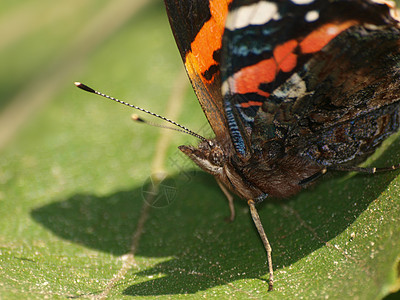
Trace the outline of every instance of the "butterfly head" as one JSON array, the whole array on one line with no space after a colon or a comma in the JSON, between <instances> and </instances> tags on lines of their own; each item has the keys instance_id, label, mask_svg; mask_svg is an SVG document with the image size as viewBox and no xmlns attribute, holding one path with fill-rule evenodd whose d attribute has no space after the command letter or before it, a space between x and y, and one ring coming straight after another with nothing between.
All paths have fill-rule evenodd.
<instances>
[{"instance_id":1,"label":"butterfly head","mask_svg":"<svg viewBox=\"0 0 400 300\"><path fill-rule=\"evenodd\" d=\"M205 171L215 176L220 177L223 172L223 168L227 158L224 150L222 146L214 140L205 140L200 143L197 148L193 146L183 145L178 148Z\"/></svg>"},{"instance_id":2,"label":"butterfly head","mask_svg":"<svg viewBox=\"0 0 400 300\"><path fill-rule=\"evenodd\" d=\"M216 139L202 141L197 147L185 145L180 146L179 149L185 154L201 168L205 171L215 176L217 180L224 184L227 187L241 197L245 199L254 199L265 198L266 194L258 188L250 184L243 175L240 169L236 164L235 159L231 156L235 154L232 145L228 142L222 142Z\"/></svg>"}]
</instances>

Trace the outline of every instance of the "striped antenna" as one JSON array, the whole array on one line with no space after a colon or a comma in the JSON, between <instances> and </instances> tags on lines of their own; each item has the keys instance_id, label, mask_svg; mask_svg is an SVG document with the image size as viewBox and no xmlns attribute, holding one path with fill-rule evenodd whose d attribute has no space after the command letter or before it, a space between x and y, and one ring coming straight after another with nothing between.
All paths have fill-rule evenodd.
<instances>
[{"instance_id":1,"label":"striped antenna","mask_svg":"<svg viewBox=\"0 0 400 300\"><path fill-rule=\"evenodd\" d=\"M84 84L79 82L75 82L74 84L79 88L90 93L96 94L103 97L127 106L138 110L148 114L155 117L172 124L175 126L179 127L181 129L176 129L176 130L193 136L203 141L208 142L207 139L185 127L185 126L179 124L169 119L147 110L115 98L97 91ZM137 121L146 123L153 126L162 127L175 130L175 129L170 127L159 125L153 123L147 122L142 119L138 119L140 120L135 120Z\"/></svg>"},{"instance_id":2,"label":"striped antenna","mask_svg":"<svg viewBox=\"0 0 400 300\"><path fill-rule=\"evenodd\" d=\"M188 132L179 128L171 127L172 126L167 126L160 124L159 124L152 122L146 120L136 114L132 114L134 115L131 115L131 119L136 122L141 123L155 127L163 128L172 130L188 134Z\"/></svg>"}]
</instances>

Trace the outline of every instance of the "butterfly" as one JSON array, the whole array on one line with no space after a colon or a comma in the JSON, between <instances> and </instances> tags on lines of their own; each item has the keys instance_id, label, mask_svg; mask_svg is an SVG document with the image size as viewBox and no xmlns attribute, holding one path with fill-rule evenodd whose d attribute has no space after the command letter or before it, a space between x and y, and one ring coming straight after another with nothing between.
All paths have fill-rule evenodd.
<instances>
[{"instance_id":1,"label":"butterfly","mask_svg":"<svg viewBox=\"0 0 400 300\"><path fill-rule=\"evenodd\" d=\"M199 146L183 145L178 148L205 171L213 175L228 199L232 221L234 217L233 199L229 190L247 201L252 218L266 250L269 278L268 289L273 290L272 250L255 205L269 198L286 198L297 193L330 171L352 171L371 173L399 169L400 164L385 168L364 168L356 166L373 153L384 140L400 128L400 27L391 4L367 0L164 0L173 33L190 81L215 136L209 140L166 118L96 91L82 83L74 83L80 88L145 112L179 127L178 131L183 131L200 139Z\"/></svg>"},{"instance_id":2,"label":"butterfly","mask_svg":"<svg viewBox=\"0 0 400 300\"><path fill-rule=\"evenodd\" d=\"M201 106L215 134L215 138L202 140L198 146L183 145L178 148L205 171L215 176L229 200L232 220L234 215L232 199L227 189L247 201L254 222L265 247L269 271L269 290L273 289L272 249L265 233L255 205L270 197L285 198L295 194L329 171L354 171L370 173L395 169L400 166L384 168L361 168L356 165L364 160L389 136L399 130L400 88L400 34L399 23L392 15L393 11L389 5L368 0L294 0L290 1L228 0L165 0L170 24L186 70Z\"/></svg>"}]
</instances>

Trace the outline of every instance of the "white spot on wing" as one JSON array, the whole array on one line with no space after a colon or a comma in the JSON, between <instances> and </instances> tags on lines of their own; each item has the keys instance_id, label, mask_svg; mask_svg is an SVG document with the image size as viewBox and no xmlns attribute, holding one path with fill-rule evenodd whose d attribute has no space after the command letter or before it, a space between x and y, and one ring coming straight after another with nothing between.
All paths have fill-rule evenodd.
<instances>
[{"instance_id":1,"label":"white spot on wing","mask_svg":"<svg viewBox=\"0 0 400 300\"><path fill-rule=\"evenodd\" d=\"M328 27L326 31L327 35L335 36L337 35L339 30L337 26L333 25L329 27Z\"/></svg>"},{"instance_id":2,"label":"white spot on wing","mask_svg":"<svg viewBox=\"0 0 400 300\"><path fill-rule=\"evenodd\" d=\"M279 98L283 99L294 98L298 98L306 94L307 90L305 82L302 79L297 73L294 73L284 84L273 92L273 95Z\"/></svg>"},{"instance_id":3,"label":"white spot on wing","mask_svg":"<svg viewBox=\"0 0 400 300\"><path fill-rule=\"evenodd\" d=\"M307 14L305 16L305 20L308 22L313 22L317 20L318 20L319 16L319 12L315 10L314 10L307 12Z\"/></svg>"},{"instance_id":4,"label":"white spot on wing","mask_svg":"<svg viewBox=\"0 0 400 300\"><path fill-rule=\"evenodd\" d=\"M298 5L303 5L310 4L315 1L313 0L291 0L291 2Z\"/></svg>"},{"instance_id":5,"label":"white spot on wing","mask_svg":"<svg viewBox=\"0 0 400 300\"><path fill-rule=\"evenodd\" d=\"M231 76L223 82L221 86L221 91L223 96L227 95L228 94L234 94L235 92L235 84L234 86L235 80L233 76Z\"/></svg>"},{"instance_id":6,"label":"white spot on wing","mask_svg":"<svg viewBox=\"0 0 400 300\"><path fill-rule=\"evenodd\" d=\"M276 20L280 18L278 12L278 8L276 4L271 2L265 1L261 1L254 4L239 7L234 10L230 11L227 17L225 27L230 30L234 30L236 29L243 28L249 25L260 25L268 23L272 19Z\"/></svg>"},{"instance_id":7,"label":"white spot on wing","mask_svg":"<svg viewBox=\"0 0 400 300\"><path fill-rule=\"evenodd\" d=\"M388 6L390 10L390 14L396 21L400 22L400 17L398 9L397 9L395 1L387 0L371 0L379 4L384 4Z\"/></svg>"},{"instance_id":8,"label":"white spot on wing","mask_svg":"<svg viewBox=\"0 0 400 300\"><path fill-rule=\"evenodd\" d=\"M226 80L222 83L221 90L223 96L225 96L230 91L229 84L229 79Z\"/></svg>"}]
</instances>

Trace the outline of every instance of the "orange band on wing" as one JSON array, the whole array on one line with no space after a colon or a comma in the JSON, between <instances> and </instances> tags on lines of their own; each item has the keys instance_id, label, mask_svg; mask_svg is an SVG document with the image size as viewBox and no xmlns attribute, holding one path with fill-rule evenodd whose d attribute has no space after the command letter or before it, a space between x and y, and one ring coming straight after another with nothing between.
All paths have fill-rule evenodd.
<instances>
[{"instance_id":1,"label":"orange band on wing","mask_svg":"<svg viewBox=\"0 0 400 300\"><path fill-rule=\"evenodd\" d=\"M339 34L350 27L359 23L354 20L349 20L342 23L334 23L326 24L320 27L312 32L303 39L300 43L301 52L305 54L312 53L319 51L325 46L334 38Z\"/></svg>"},{"instance_id":2,"label":"orange band on wing","mask_svg":"<svg viewBox=\"0 0 400 300\"><path fill-rule=\"evenodd\" d=\"M289 41L283 44L276 47L273 52L273 55L278 65L280 70L284 72L289 72L294 69L297 63L297 55L293 53L297 46L298 46L298 42L295 40L289 40Z\"/></svg>"},{"instance_id":3,"label":"orange band on wing","mask_svg":"<svg viewBox=\"0 0 400 300\"><path fill-rule=\"evenodd\" d=\"M261 61L254 65L246 67L234 74L235 83L235 87L234 89L236 93L244 94L247 93L258 93L266 97L269 97L269 93L259 90L260 83L268 83L273 81L278 71L278 67L275 59L272 58Z\"/></svg>"},{"instance_id":4,"label":"orange band on wing","mask_svg":"<svg viewBox=\"0 0 400 300\"><path fill-rule=\"evenodd\" d=\"M237 93L243 94L248 93L256 93L269 98L269 93L259 89L261 83L267 84L273 82L280 71L285 72L290 72L296 67L298 55L294 53L299 50L303 54L308 54L320 51L325 46L334 38L339 34L350 27L359 23L354 20L349 20L341 23L334 23L326 24L313 31L300 42L294 40L290 40L276 47L273 52L273 57L261 61L253 65L243 68L233 75L234 81L234 87L232 90Z\"/></svg>"},{"instance_id":5,"label":"orange band on wing","mask_svg":"<svg viewBox=\"0 0 400 300\"><path fill-rule=\"evenodd\" d=\"M250 101L241 103L240 102L240 106L244 108L247 108L253 106L260 106L264 103L263 102L257 101Z\"/></svg>"},{"instance_id":6,"label":"orange band on wing","mask_svg":"<svg viewBox=\"0 0 400 300\"><path fill-rule=\"evenodd\" d=\"M288 72L292 70L297 64L297 55L293 53L299 43L295 40L291 40L275 48L272 58L261 61L254 65L246 67L234 74L235 84L235 93L257 93L268 98L270 94L259 89L260 83L270 83L274 81L276 76L279 71Z\"/></svg>"},{"instance_id":7,"label":"orange band on wing","mask_svg":"<svg viewBox=\"0 0 400 300\"><path fill-rule=\"evenodd\" d=\"M224 30L225 21L228 11L228 5L233 0L210 0L209 2L211 17L203 26L190 46L192 51L187 54L186 60L190 62L197 73L201 75L213 65L217 64L213 57L214 51L221 49L222 37ZM203 81L207 81L203 76L202 77ZM187 69L189 69L187 65Z\"/></svg>"}]
</instances>

